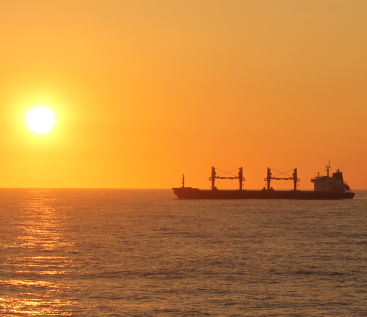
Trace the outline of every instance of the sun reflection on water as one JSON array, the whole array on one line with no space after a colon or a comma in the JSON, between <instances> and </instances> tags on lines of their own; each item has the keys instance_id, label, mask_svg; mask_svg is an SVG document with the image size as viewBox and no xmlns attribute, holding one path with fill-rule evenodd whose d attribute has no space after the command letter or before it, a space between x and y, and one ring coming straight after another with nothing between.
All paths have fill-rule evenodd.
<instances>
[{"instance_id":1,"label":"sun reflection on water","mask_svg":"<svg viewBox=\"0 0 367 317\"><path fill-rule=\"evenodd\" d=\"M53 299L49 300L41 299L29 298L31 299L24 298L0 297L0 305L4 311L11 315L32 316L72 316L72 312L63 311L63 307L69 307L76 304L76 302L68 301L62 301L57 299ZM31 294L32 297L39 295L37 294Z\"/></svg>"},{"instance_id":2,"label":"sun reflection on water","mask_svg":"<svg viewBox=\"0 0 367 317\"><path fill-rule=\"evenodd\" d=\"M15 232L12 242L1 246L3 250L2 277L0 281L0 287L3 291L0 297L0 312L5 316L19 315L24 316L71 316L73 311L77 310L78 302L70 296L72 284L71 275L74 266L72 257L66 254L75 253L75 245L69 241L65 233L65 216L51 191L45 190L31 190L28 199L14 220L13 228ZM58 276L64 276L62 283Z\"/></svg>"}]
</instances>

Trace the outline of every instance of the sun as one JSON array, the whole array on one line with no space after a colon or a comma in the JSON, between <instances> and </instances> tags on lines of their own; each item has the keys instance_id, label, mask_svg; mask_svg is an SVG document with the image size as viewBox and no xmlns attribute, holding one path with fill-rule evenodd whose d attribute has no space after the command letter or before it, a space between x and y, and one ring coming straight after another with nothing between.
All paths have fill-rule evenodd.
<instances>
[{"instance_id":1,"label":"sun","mask_svg":"<svg viewBox=\"0 0 367 317\"><path fill-rule=\"evenodd\" d=\"M28 126L33 132L38 133L45 133L49 131L53 128L55 122L55 118L53 113L47 108L43 107L36 107L31 110L27 115L26 121Z\"/></svg>"}]
</instances>

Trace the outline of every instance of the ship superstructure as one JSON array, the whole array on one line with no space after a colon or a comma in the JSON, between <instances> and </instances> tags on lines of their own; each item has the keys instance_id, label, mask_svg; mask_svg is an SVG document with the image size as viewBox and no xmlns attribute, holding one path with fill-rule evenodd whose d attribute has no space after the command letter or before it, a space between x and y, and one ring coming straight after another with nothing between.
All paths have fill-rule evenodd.
<instances>
[{"instance_id":1,"label":"ship superstructure","mask_svg":"<svg viewBox=\"0 0 367 317\"><path fill-rule=\"evenodd\" d=\"M335 173L334 172L331 178L329 175L329 169L331 169L330 162L329 160L329 165L326 165L326 169L327 175L325 176L320 176L318 172L318 174L315 178L311 179L311 182L314 183L314 191L338 192L350 192L350 188L347 183L343 181L343 175L338 168Z\"/></svg>"}]
</instances>

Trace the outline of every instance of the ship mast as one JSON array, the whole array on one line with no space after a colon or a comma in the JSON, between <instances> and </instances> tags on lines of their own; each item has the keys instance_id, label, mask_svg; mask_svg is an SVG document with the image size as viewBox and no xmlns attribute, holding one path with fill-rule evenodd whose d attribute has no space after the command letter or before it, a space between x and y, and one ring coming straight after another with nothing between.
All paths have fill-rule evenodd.
<instances>
[{"instance_id":1,"label":"ship mast","mask_svg":"<svg viewBox=\"0 0 367 317\"><path fill-rule=\"evenodd\" d=\"M243 182L243 171L241 166L239 169L238 175L239 177L238 176L239 180L239 190L242 190Z\"/></svg>"},{"instance_id":2,"label":"ship mast","mask_svg":"<svg viewBox=\"0 0 367 317\"><path fill-rule=\"evenodd\" d=\"M326 166L327 177L329 177L329 169L331 169L330 162L330 158L329 160L329 164L327 165Z\"/></svg>"},{"instance_id":3,"label":"ship mast","mask_svg":"<svg viewBox=\"0 0 367 317\"><path fill-rule=\"evenodd\" d=\"M272 175L271 172L270 168L268 166L267 171L267 178L265 179L267 182L267 190L270 190L270 186L271 176Z\"/></svg>"},{"instance_id":4,"label":"ship mast","mask_svg":"<svg viewBox=\"0 0 367 317\"><path fill-rule=\"evenodd\" d=\"M215 169L212 165L211 179L212 183L212 190L216 189L215 188L215 180L216 176L215 176L216 174Z\"/></svg>"},{"instance_id":5,"label":"ship mast","mask_svg":"<svg viewBox=\"0 0 367 317\"><path fill-rule=\"evenodd\" d=\"M294 184L294 191L298 190L297 189L297 181L299 181L297 175L297 168L295 168L293 174L292 173Z\"/></svg>"}]
</instances>

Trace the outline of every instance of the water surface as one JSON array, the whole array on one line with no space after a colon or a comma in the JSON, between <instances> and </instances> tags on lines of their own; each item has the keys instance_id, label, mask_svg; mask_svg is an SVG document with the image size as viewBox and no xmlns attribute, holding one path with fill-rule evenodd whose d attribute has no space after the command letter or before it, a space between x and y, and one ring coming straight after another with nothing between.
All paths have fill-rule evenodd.
<instances>
[{"instance_id":1,"label":"water surface","mask_svg":"<svg viewBox=\"0 0 367 317\"><path fill-rule=\"evenodd\" d=\"M367 293L367 234L366 227L367 205L367 191L356 191L356 199L336 201L242 200L176 200L171 190L63 189L0 189L0 313L4 316L366 316Z\"/></svg>"}]
</instances>

